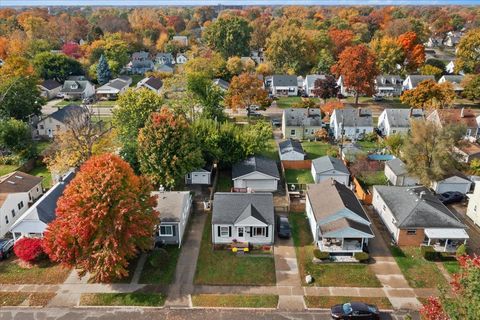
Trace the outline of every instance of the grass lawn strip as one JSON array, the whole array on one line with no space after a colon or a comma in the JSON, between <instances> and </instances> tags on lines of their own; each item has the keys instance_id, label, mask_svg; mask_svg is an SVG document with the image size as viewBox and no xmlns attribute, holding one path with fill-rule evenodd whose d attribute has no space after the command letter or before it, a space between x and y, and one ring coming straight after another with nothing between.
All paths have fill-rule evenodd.
<instances>
[{"instance_id":1,"label":"grass lawn strip","mask_svg":"<svg viewBox=\"0 0 480 320\"><path fill-rule=\"evenodd\" d=\"M450 275L451 274L455 274L460 272L460 266L457 260L448 260L446 261L442 261L444 267Z\"/></svg>"},{"instance_id":2,"label":"grass lawn strip","mask_svg":"<svg viewBox=\"0 0 480 320\"><path fill-rule=\"evenodd\" d=\"M272 255L260 256L250 256L247 254L244 256L238 256L231 252L226 250L213 250L211 240L211 213L207 219L203 232L194 283L200 285L275 285L276 281L274 259Z\"/></svg>"},{"instance_id":3,"label":"grass lawn strip","mask_svg":"<svg viewBox=\"0 0 480 320\"><path fill-rule=\"evenodd\" d=\"M308 308L329 308L337 304L341 304L349 302L361 302L369 304L373 304L377 306L380 310L385 309L393 309L393 308L388 298L384 297L359 297L337 296L304 296L305 302Z\"/></svg>"},{"instance_id":4,"label":"grass lawn strip","mask_svg":"<svg viewBox=\"0 0 480 320\"><path fill-rule=\"evenodd\" d=\"M178 258L180 254L180 248L177 246L166 246L165 251L161 250L155 250L151 252L147 258L140 277L139 283L155 284L170 284L174 278ZM158 265L152 262L159 261ZM165 257L164 252L166 251L167 255Z\"/></svg>"},{"instance_id":5,"label":"grass lawn strip","mask_svg":"<svg viewBox=\"0 0 480 320\"><path fill-rule=\"evenodd\" d=\"M28 173L34 176L41 177L39 176L43 177L43 179L42 183L43 187L48 189L52 187L52 174L44 164L39 164L41 165L37 165Z\"/></svg>"},{"instance_id":6,"label":"grass lawn strip","mask_svg":"<svg viewBox=\"0 0 480 320\"><path fill-rule=\"evenodd\" d=\"M325 142L317 141L303 141L302 146L304 150L307 154L309 159L313 160L314 159L327 155L335 156L338 152L336 147L329 144Z\"/></svg>"},{"instance_id":7,"label":"grass lawn strip","mask_svg":"<svg viewBox=\"0 0 480 320\"><path fill-rule=\"evenodd\" d=\"M56 293L52 292L36 292L29 295L29 306L46 306L53 297L55 297Z\"/></svg>"},{"instance_id":8,"label":"grass lawn strip","mask_svg":"<svg viewBox=\"0 0 480 320\"><path fill-rule=\"evenodd\" d=\"M46 261L42 261L30 268L23 268L18 265L16 260L10 259L0 262L0 284L60 284L64 282L70 273L70 269L67 269L59 265Z\"/></svg>"},{"instance_id":9,"label":"grass lawn strip","mask_svg":"<svg viewBox=\"0 0 480 320\"><path fill-rule=\"evenodd\" d=\"M193 306L200 307L220 307L243 308L276 308L278 304L279 295L234 295L232 294L228 295L206 294L200 294L196 295L192 295L192 300Z\"/></svg>"},{"instance_id":10,"label":"grass lawn strip","mask_svg":"<svg viewBox=\"0 0 480 320\"><path fill-rule=\"evenodd\" d=\"M381 283L377 278L372 270L366 264L352 263L333 263L313 264L313 252L314 246L306 215L302 213L291 213L289 217L292 230L292 235L295 247L299 270L303 285L307 285L305 282L305 275L310 274L314 279L313 286L326 287L332 286L339 287L381 287Z\"/></svg>"},{"instance_id":11,"label":"grass lawn strip","mask_svg":"<svg viewBox=\"0 0 480 320\"><path fill-rule=\"evenodd\" d=\"M302 98L297 96L293 97L281 97L276 101L277 105L277 107L282 108L292 108L294 104L296 104L302 101Z\"/></svg>"},{"instance_id":12,"label":"grass lawn strip","mask_svg":"<svg viewBox=\"0 0 480 320\"><path fill-rule=\"evenodd\" d=\"M0 165L0 176L1 176L5 175L14 171L18 168L18 165Z\"/></svg>"},{"instance_id":13,"label":"grass lawn strip","mask_svg":"<svg viewBox=\"0 0 480 320\"><path fill-rule=\"evenodd\" d=\"M21 304L28 298L29 294L30 293L22 292L0 292L0 307L7 306L17 306Z\"/></svg>"},{"instance_id":14,"label":"grass lawn strip","mask_svg":"<svg viewBox=\"0 0 480 320\"><path fill-rule=\"evenodd\" d=\"M307 169L300 169L296 170L292 169L288 169L286 170L285 171L285 175L287 183L295 183L305 184L314 183L312 176L311 171Z\"/></svg>"},{"instance_id":15,"label":"grass lawn strip","mask_svg":"<svg viewBox=\"0 0 480 320\"><path fill-rule=\"evenodd\" d=\"M165 302L165 296L161 294L155 293L151 293L134 292L130 293L96 293L82 294L80 298L80 305L85 306L149 306L156 307L163 306Z\"/></svg>"}]
</instances>

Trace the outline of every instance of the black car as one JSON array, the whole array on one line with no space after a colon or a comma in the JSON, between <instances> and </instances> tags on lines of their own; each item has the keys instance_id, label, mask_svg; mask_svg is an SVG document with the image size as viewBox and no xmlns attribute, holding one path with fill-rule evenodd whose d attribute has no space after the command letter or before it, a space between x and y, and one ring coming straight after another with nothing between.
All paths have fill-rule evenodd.
<instances>
[{"instance_id":1,"label":"black car","mask_svg":"<svg viewBox=\"0 0 480 320\"><path fill-rule=\"evenodd\" d=\"M278 218L277 225L277 233L279 238L288 239L289 239L291 235L291 231L289 223L288 218L283 216L279 216Z\"/></svg>"},{"instance_id":2,"label":"black car","mask_svg":"<svg viewBox=\"0 0 480 320\"><path fill-rule=\"evenodd\" d=\"M272 119L271 122L273 126L279 126L277 127L281 126L281 120L277 119Z\"/></svg>"},{"instance_id":3,"label":"black car","mask_svg":"<svg viewBox=\"0 0 480 320\"><path fill-rule=\"evenodd\" d=\"M6 259L12 254L13 250L14 241L11 239L0 239L0 260L2 260Z\"/></svg>"},{"instance_id":4,"label":"black car","mask_svg":"<svg viewBox=\"0 0 480 320\"><path fill-rule=\"evenodd\" d=\"M438 198L444 205L460 202L464 199L464 195L460 192L453 191L449 192L446 192L439 195L438 194Z\"/></svg>"},{"instance_id":5,"label":"black car","mask_svg":"<svg viewBox=\"0 0 480 320\"><path fill-rule=\"evenodd\" d=\"M350 302L352 303L347 303L335 305L336 306L331 307L331 315L332 319L364 319L375 320L380 319L379 309L374 305L358 302Z\"/></svg>"}]
</instances>

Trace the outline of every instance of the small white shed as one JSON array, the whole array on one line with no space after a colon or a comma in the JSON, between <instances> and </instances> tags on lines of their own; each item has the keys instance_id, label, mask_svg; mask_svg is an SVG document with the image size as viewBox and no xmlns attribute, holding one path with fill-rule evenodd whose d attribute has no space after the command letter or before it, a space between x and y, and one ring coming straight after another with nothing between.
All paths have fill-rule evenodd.
<instances>
[{"instance_id":1,"label":"small white shed","mask_svg":"<svg viewBox=\"0 0 480 320\"><path fill-rule=\"evenodd\" d=\"M452 175L442 180L433 182L432 185L432 189L438 194L449 192L460 192L464 194L468 193L470 189L472 182L467 178L463 176L459 175Z\"/></svg>"}]
</instances>

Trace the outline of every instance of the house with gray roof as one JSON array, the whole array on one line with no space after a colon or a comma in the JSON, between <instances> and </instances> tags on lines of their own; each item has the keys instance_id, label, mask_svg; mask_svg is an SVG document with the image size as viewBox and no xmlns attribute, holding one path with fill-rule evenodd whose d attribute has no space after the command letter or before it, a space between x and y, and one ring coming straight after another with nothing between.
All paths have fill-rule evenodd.
<instances>
[{"instance_id":1,"label":"house with gray roof","mask_svg":"<svg viewBox=\"0 0 480 320\"><path fill-rule=\"evenodd\" d=\"M163 244L172 244L181 246L192 208L192 196L190 192L186 191L155 191L150 194L157 199L155 208L160 214L160 220L155 233L155 246Z\"/></svg>"},{"instance_id":2,"label":"house with gray roof","mask_svg":"<svg viewBox=\"0 0 480 320\"><path fill-rule=\"evenodd\" d=\"M453 88L454 91L458 94L462 93L464 89L462 83L464 79L464 75L445 75L441 77L438 82L439 84L447 82L451 84Z\"/></svg>"},{"instance_id":3,"label":"house with gray roof","mask_svg":"<svg viewBox=\"0 0 480 320\"><path fill-rule=\"evenodd\" d=\"M59 133L65 131L70 120L71 121L81 121L87 117L89 110L85 107L73 104L71 104L59 109L51 114L45 117L36 123L36 130L33 131L34 137L52 138Z\"/></svg>"},{"instance_id":4,"label":"house with gray roof","mask_svg":"<svg viewBox=\"0 0 480 320\"><path fill-rule=\"evenodd\" d=\"M305 160L306 156L306 153L305 153L301 144L300 141L292 139L288 139L279 143L279 150L280 160L287 160L292 161Z\"/></svg>"},{"instance_id":5,"label":"house with gray roof","mask_svg":"<svg viewBox=\"0 0 480 320\"><path fill-rule=\"evenodd\" d=\"M138 51L140 52L134 52L132 55L131 62L127 65L126 70L131 73L134 74L144 74L145 72L152 71L154 67L154 63L150 58L150 56L148 52L142 51Z\"/></svg>"},{"instance_id":6,"label":"house with gray roof","mask_svg":"<svg viewBox=\"0 0 480 320\"><path fill-rule=\"evenodd\" d=\"M79 80L74 79L70 79L65 81L62 88L59 92L64 95L64 99L71 100L80 100L91 97L95 95L95 87L90 81L86 80L82 77L77 79Z\"/></svg>"},{"instance_id":7,"label":"house with gray roof","mask_svg":"<svg viewBox=\"0 0 480 320\"><path fill-rule=\"evenodd\" d=\"M394 241L401 246L414 246L427 245L432 246L436 251L443 252L454 252L459 245L465 243L469 237L466 231L466 226L427 188L422 186L416 187L380 186L374 186L373 191L373 199L372 204L374 209L381 219L389 231Z\"/></svg>"},{"instance_id":8,"label":"house with gray roof","mask_svg":"<svg viewBox=\"0 0 480 320\"><path fill-rule=\"evenodd\" d=\"M420 109L412 109L414 108L406 109L393 108L388 108L383 110L378 119L378 128L383 136L389 136L393 134L405 134L410 132L411 124L412 120L424 119L425 115L424 110Z\"/></svg>"},{"instance_id":9,"label":"house with gray roof","mask_svg":"<svg viewBox=\"0 0 480 320\"><path fill-rule=\"evenodd\" d=\"M222 79L218 78L212 80L213 84L215 85L221 90L225 92L226 91L229 89L230 83Z\"/></svg>"},{"instance_id":10,"label":"house with gray roof","mask_svg":"<svg viewBox=\"0 0 480 320\"><path fill-rule=\"evenodd\" d=\"M268 88L270 93L274 96L298 96L298 83L297 76L293 75L273 75L266 78L266 88Z\"/></svg>"},{"instance_id":11,"label":"house with gray roof","mask_svg":"<svg viewBox=\"0 0 480 320\"><path fill-rule=\"evenodd\" d=\"M230 244L235 242L246 243L249 245L272 245L274 242L274 233L275 227L273 196L271 193L235 193L217 192L214 196L212 207L212 240L213 244Z\"/></svg>"},{"instance_id":12,"label":"house with gray roof","mask_svg":"<svg viewBox=\"0 0 480 320\"><path fill-rule=\"evenodd\" d=\"M350 182L350 173L347 167L341 159L328 156L324 156L313 160L311 166L311 172L313 179L315 183L320 183L324 181L334 180L344 185L349 186Z\"/></svg>"},{"instance_id":13,"label":"house with gray roof","mask_svg":"<svg viewBox=\"0 0 480 320\"><path fill-rule=\"evenodd\" d=\"M145 88L151 90L159 95L163 86L163 82L161 79L153 77L148 77L141 80L137 83L137 88Z\"/></svg>"},{"instance_id":14,"label":"house with gray roof","mask_svg":"<svg viewBox=\"0 0 480 320\"><path fill-rule=\"evenodd\" d=\"M132 78L128 77L123 77L121 78L117 78L112 80L100 87L96 89L96 94L99 99L105 99L109 100L113 99L117 99L120 94L124 93L128 89L132 82Z\"/></svg>"},{"instance_id":15,"label":"house with gray roof","mask_svg":"<svg viewBox=\"0 0 480 320\"><path fill-rule=\"evenodd\" d=\"M282 132L284 140L289 138L302 140L307 139L314 138L315 134L318 130L322 129L323 125L320 108L290 108L283 110L282 119Z\"/></svg>"},{"instance_id":16,"label":"house with gray roof","mask_svg":"<svg viewBox=\"0 0 480 320\"><path fill-rule=\"evenodd\" d=\"M43 237L43 234L49 223L53 221L56 217L57 200L62 196L64 190L74 177L76 172L70 170L64 177L45 193L31 206L26 210L10 228L10 232L11 232L15 241L23 237Z\"/></svg>"},{"instance_id":17,"label":"house with gray roof","mask_svg":"<svg viewBox=\"0 0 480 320\"><path fill-rule=\"evenodd\" d=\"M312 74L314 75L308 75L306 76L304 81L303 86L304 93L310 97L313 97L314 95L313 91L315 86L315 81L320 79L325 81L326 77L325 75Z\"/></svg>"},{"instance_id":18,"label":"house with gray roof","mask_svg":"<svg viewBox=\"0 0 480 320\"><path fill-rule=\"evenodd\" d=\"M418 179L414 177L409 175L405 163L401 159L397 158L385 162L384 172L390 184L394 186L411 186L415 185L419 183Z\"/></svg>"},{"instance_id":19,"label":"house with gray roof","mask_svg":"<svg viewBox=\"0 0 480 320\"><path fill-rule=\"evenodd\" d=\"M437 181L434 181L431 186L432 190L439 194L447 192L459 192L463 194L467 194L470 190L472 183L470 179L461 172L457 171L458 172L453 172L449 174L442 179Z\"/></svg>"},{"instance_id":20,"label":"house with gray roof","mask_svg":"<svg viewBox=\"0 0 480 320\"><path fill-rule=\"evenodd\" d=\"M408 75L406 79L404 80L403 85L403 90L408 90L415 89L418 85L420 83L427 80L431 80L435 81L435 77L432 75Z\"/></svg>"},{"instance_id":21,"label":"house with gray roof","mask_svg":"<svg viewBox=\"0 0 480 320\"><path fill-rule=\"evenodd\" d=\"M333 179L329 179L317 184L313 184L307 185L306 206L306 212L313 238L320 251L329 252L331 256L351 256L356 252L362 252L370 239L374 238L374 234L370 227L371 223L362 206L352 190L343 184Z\"/></svg>"},{"instance_id":22,"label":"house with gray roof","mask_svg":"<svg viewBox=\"0 0 480 320\"><path fill-rule=\"evenodd\" d=\"M375 80L375 87L376 95L381 96L390 96L388 97L400 96L403 90L403 81L402 77L397 75L378 75Z\"/></svg>"},{"instance_id":23,"label":"house with gray roof","mask_svg":"<svg viewBox=\"0 0 480 320\"><path fill-rule=\"evenodd\" d=\"M372 114L370 109L362 108L346 108L344 109L335 109L330 118L330 130L336 140L341 140L343 134L343 138L348 140L355 141L363 139L364 136L374 131Z\"/></svg>"},{"instance_id":24,"label":"house with gray roof","mask_svg":"<svg viewBox=\"0 0 480 320\"><path fill-rule=\"evenodd\" d=\"M274 160L260 156L252 156L232 166L232 178L234 186L234 189L240 190L263 191L277 191L278 185L278 181L280 180L280 176L277 164Z\"/></svg>"},{"instance_id":25,"label":"house with gray roof","mask_svg":"<svg viewBox=\"0 0 480 320\"><path fill-rule=\"evenodd\" d=\"M61 90L63 86L58 82L57 81L52 79L42 81L40 84L37 85L41 93L41 96L49 100L56 98L60 93Z\"/></svg>"}]
</instances>

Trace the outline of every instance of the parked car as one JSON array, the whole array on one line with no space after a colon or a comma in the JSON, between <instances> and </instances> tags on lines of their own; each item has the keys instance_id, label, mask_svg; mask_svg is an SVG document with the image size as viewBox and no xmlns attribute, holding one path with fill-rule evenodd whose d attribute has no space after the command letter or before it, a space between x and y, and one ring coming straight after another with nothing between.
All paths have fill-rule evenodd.
<instances>
[{"instance_id":1,"label":"parked car","mask_svg":"<svg viewBox=\"0 0 480 320\"><path fill-rule=\"evenodd\" d=\"M0 239L0 260L2 260L6 259L11 255L13 251L13 247L14 243L13 239Z\"/></svg>"},{"instance_id":2,"label":"parked car","mask_svg":"<svg viewBox=\"0 0 480 320\"><path fill-rule=\"evenodd\" d=\"M94 97L86 97L88 98L85 98L81 101L85 104L91 104L95 101Z\"/></svg>"},{"instance_id":3,"label":"parked car","mask_svg":"<svg viewBox=\"0 0 480 320\"><path fill-rule=\"evenodd\" d=\"M255 111L249 111L248 114L249 116L256 117L260 117L261 115L259 112Z\"/></svg>"},{"instance_id":4,"label":"parked car","mask_svg":"<svg viewBox=\"0 0 480 320\"><path fill-rule=\"evenodd\" d=\"M331 307L331 317L334 319L368 319L375 320L380 319L379 309L374 305L358 302L350 302L352 303L347 303L335 305L336 306Z\"/></svg>"},{"instance_id":5,"label":"parked car","mask_svg":"<svg viewBox=\"0 0 480 320\"><path fill-rule=\"evenodd\" d=\"M281 120L277 119L272 119L271 122L273 126L277 126L277 127L281 126Z\"/></svg>"},{"instance_id":6,"label":"parked car","mask_svg":"<svg viewBox=\"0 0 480 320\"><path fill-rule=\"evenodd\" d=\"M251 106L247 107L248 110L253 111L260 110L260 106L256 105L249 105Z\"/></svg>"},{"instance_id":7,"label":"parked car","mask_svg":"<svg viewBox=\"0 0 480 320\"><path fill-rule=\"evenodd\" d=\"M278 218L277 225L277 233L279 238L288 239L290 238L291 234L291 229L289 223L288 218L283 216L279 216Z\"/></svg>"},{"instance_id":8,"label":"parked car","mask_svg":"<svg viewBox=\"0 0 480 320\"><path fill-rule=\"evenodd\" d=\"M460 192L453 191L449 192L446 192L439 195L438 194L438 198L444 205L460 202L464 199L464 195Z\"/></svg>"},{"instance_id":9,"label":"parked car","mask_svg":"<svg viewBox=\"0 0 480 320\"><path fill-rule=\"evenodd\" d=\"M372 97L373 101L382 101L385 99L381 96L377 95L373 95Z\"/></svg>"}]
</instances>

